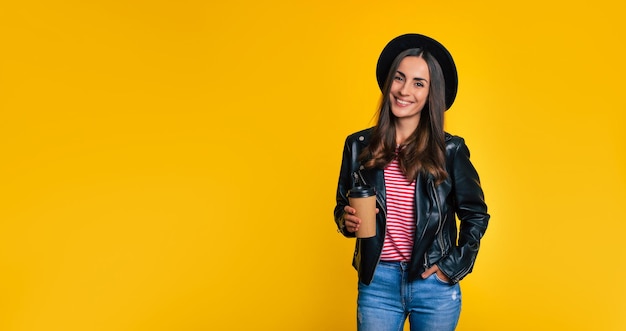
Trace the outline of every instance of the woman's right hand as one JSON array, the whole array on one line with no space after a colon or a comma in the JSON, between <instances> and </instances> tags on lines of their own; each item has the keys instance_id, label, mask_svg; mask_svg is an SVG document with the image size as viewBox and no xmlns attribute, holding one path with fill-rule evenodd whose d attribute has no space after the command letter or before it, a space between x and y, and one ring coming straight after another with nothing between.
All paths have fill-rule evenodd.
<instances>
[{"instance_id":1,"label":"woman's right hand","mask_svg":"<svg viewBox=\"0 0 626 331\"><path fill-rule=\"evenodd\" d=\"M344 220L344 225L347 231L351 233L355 232L359 229L361 222L359 218L355 216L356 212L356 209L352 208L352 207L348 205L344 207L344 212L345 212L343 216ZM376 208L376 212L378 215L379 210L380 209Z\"/></svg>"},{"instance_id":2,"label":"woman's right hand","mask_svg":"<svg viewBox=\"0 0 626 331\"><path fill-rule=\"evenodd\" d=\"M355 216L357 210L353 208L348 205L344 207L344 212L345 212L343 216L344 220L344 225L347 231L351 233L353 233L357 231L360 225L361 221L360 219Z\"/></svg>"}]
</instances>

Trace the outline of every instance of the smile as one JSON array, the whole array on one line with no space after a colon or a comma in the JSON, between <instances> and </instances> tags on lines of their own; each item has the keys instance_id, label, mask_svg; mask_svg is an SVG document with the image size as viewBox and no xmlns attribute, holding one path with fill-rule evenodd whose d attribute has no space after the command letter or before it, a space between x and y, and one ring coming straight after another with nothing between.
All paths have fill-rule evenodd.
<instances>
[{"instance_id":1,"label":"smile","mask_svg":"<svg viewBox=\"0 0 626 331\"><path fill-rule=\"evenodd\" d=\"M396 97L395 99L396 103L400 105L401 106L407 106L413 103L408 101L402 100Z\"/></svg>"}]
</instances>

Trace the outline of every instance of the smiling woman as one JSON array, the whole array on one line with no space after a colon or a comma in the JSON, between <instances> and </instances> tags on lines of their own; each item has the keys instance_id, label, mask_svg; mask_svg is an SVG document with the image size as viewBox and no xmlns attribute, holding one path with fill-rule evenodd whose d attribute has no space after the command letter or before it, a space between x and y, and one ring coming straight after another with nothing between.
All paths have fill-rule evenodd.
<instances>
[{"instance_id":1,"label":"smiling woman","mask_svg":"<svg viewBox=\"0 0 626 331\"><path fill-rule=\"evenodd\" d=\"M346 140L336 196L335 220L341 233L348 237L354 237L362 222L348 197L351 189L357 186L374 186L377 197L376 235L370 239L357 237L353 265L358 270L357 329L366 331L400 330L408 317L411 330L432 330L451 331L455 329L460 315L461 301L459 281L472 271L480 242L490 219L477 173L469 159L469 152L462 138L445 133L443 129L443 113L453 102L457 87L456 68L448 51L437 41L419 34L407 34L395 38L383 50L379 58L378 75L385 78L381 88L382 98L376 126L350 135ZM462 232L457 231L455 217L460 219Z\"/></svg>"}]
</instances>

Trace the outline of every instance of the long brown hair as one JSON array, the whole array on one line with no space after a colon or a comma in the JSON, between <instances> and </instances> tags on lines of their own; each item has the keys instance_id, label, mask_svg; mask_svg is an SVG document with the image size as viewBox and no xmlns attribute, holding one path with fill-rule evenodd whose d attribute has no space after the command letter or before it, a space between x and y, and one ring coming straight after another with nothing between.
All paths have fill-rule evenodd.
<instances>
[{"instance_id":1,"label":"long brown hair","mask_svg":"<svg viewBox=\"0 0 626 331\"><path fill-rule=\"evenodd\" d=\"M366 168L384 168L397 156L400 168L409 181L414 181L420 172L430 174L434 177L436 184L441 183L448 175L445 169L445 139L443 127L445 104L445 83L441 67L433 56L419 48L414 48L403 51L396 57L388 73L384 86L376 124L368 147L361 153L360 158ZM396 155L396 137L395 122L396 118L391 111L390 91L393 80L401 61L408 56L422 57L428 65L430 76L428 99L421 113L419 123L416 129L400 147L399 151Z\"/></svg>"}]
</instances>

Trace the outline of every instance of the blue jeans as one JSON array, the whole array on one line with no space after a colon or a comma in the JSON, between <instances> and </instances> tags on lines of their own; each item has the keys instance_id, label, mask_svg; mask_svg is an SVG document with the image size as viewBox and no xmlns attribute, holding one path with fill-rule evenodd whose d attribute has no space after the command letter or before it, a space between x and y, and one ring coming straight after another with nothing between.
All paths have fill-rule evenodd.
<instances>
[{"instance_id":1,"label":"blue jeans","mask_svg":"<svg viewBox=\"0 0 626 331\"><path fill-rule=\"evenodd\" d=\"M401 331L408 316L411 331L453 331L456 327L460 315L461 305L461 296L459 284L452 285L441 280L434 274L427 278L408 281L408 265L403 262L387 262L381 261L376 268L373 280L369 286L359 282L358 289L357 314L357 330L362 331Z\"/></svg>"}]
</instances>

